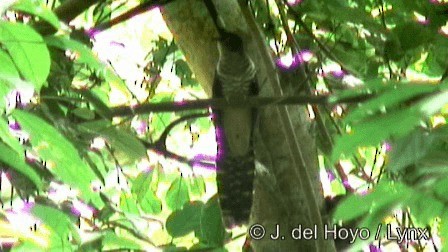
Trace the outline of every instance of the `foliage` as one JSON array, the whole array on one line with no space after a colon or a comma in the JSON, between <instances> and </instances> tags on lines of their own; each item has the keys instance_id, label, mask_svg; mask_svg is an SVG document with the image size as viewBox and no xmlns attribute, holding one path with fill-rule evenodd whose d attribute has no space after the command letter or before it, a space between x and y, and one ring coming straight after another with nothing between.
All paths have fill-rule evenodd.
<instances>
[{"instance_id":1,"label":"foliage","mask_svg":"<svg viewBox=\"0 0 448 252\"><path fill-rule=\"evenodd\" d=\"M308 34L304 28L296 36L311 35L323 44L312 43L308 48L315 53L318 60L309 64L311 69L323 68L324 75L316 81L324 83L325 89L336 94L332 98L336 102L343 97L358 97L365 94L372 98L355 106L349 105L336 108L343 110L342 119L327 118L336 124L334 149L329 157L329 163L338 163L341 157L352 161L352 169L338 170L340 182L347 185L346 177L361 177L365 182L357 189L346 187L350 196L341 203L333 218L347 222L362 219L356 226L369 228L374 233L380 225L393 223L401 228L414 227L437 229L438 223L445 225L443 210L446 202L442 196L448 162L436 157L446 155L445 128L446 113L439 114L446 108L447 102L446 82L443 76L447 68L445 52L448 40L445 32L446 16L442 14L446 9L446 5L420 1L336 1L326 4L321 1L305 1L292 8L294 13L306 14L301 21L303 26L315 24L322 31L322 35ZM325 73L325 66L335 62L342 68ZM403 218L387 219L394 210L401 210ZM419 245L410 245L421 251L425 246L421 240ZM332 50L323 53L322 45ZM355 76L357 83L348 82ZM441 123L435 123L435 118L441 119ZM362 197L354 192L368 194ZM343 78L336 74L341 70ZM440 235L444 237L448 235L442 231ZM347 85L357 86L349 89ZM399 244L403 248L407 245Z\"/></svg>"},{"instance_id":2,"label":"foliage","mask_svg":"<svg viewBox=\"0 0 448 252\"><path fill-rule=\"evenodd\" d=\"M175 45L166 38L152 38L153 47L144 59L143 76L133 87L116 73L120 71L99 59L84 32L65 27L43 1L21 0L9 6L0 22L0 166L2 171L0 236L15 237L13 251L64 250L84 251L161 248L172 250L188 248L203 249L223 249L228 236L222 224L219 206L210 176L197 174L181 161L171 164L159 156L176 157L166 149L182 152L183 147L176 139L191 139L191 146L210 131L210 121L205 118L183 122L167 134L165 130L174 120L194 112L170 112L114 118L110 107L117 105L133 106L145 102L176 101L176 93L192 93L197 96L199 88L190 69ZM337 193L351 194L340 204L334 215L334 220L346 222L359 219L359 226L376 230L379 224L393 223L403 227L432 227L446 241L448 233L446 212L448 131L446 124L448 94L446 81L448 50L447 5L424 0L411 1L401 0L379 1L352 0L343 1L304 0L272 3L250 1L258 22L278 57L305 51L313 53L313 57L299 67L305 67L311 83L294 83L294 90L314 90L318 93L331 93L331 106L322 106L321 120L327 132L320 132L319 137L323 169L337 175L333 182L339 185ZM100 1L86 13L83 21L98 25L110 21L113 12L128 8L113 1ZM181 85L167 90L161 75L168 67L179 77ZM47 35L38 28L43 25L49 25L59 31L54 35ZM14 223L13 214L30 217L26 223ZM390 217L397 209L404 217L399 220ZM339 104L345 98L353 98L357 103ZM416 249L423 250L427 244L412 243ZM293 74L298 64L291 64L287 70ZM331 153L324 147L327 141L333 146ZM11 188L14 193L6 197L5 188ZM362 181L353 188L353 179ZM57 191L65 191L64 196L56 195ZM3 200L11 201L9 209ZM124 97L117 102L114 97Z\"/></svg>"},{"instance_id":3,"label":"foliage","mask_svg":"<svg viewBox=\"0 0 448 252\"><path fill-rule=\"evenodd\" d=\"M17 191L9 198L12 208L2 211L2 219L12 230L5 235L17 237L13 250L62 250L89 251L123 249L145 249L170 243L168 238L152 240L147 232L156 232L167 238L170 232L164 231L159 218L185 211L184 206L190 200L201 200L205 194L205 180L199 173L178 178L178 173L166 173L154 154L155 161L146 164L144 169L138 169L140 163L148 158L147 146L162 133L167 125L182 114L164 113L161 118L157 114L136 116L131 120L124 118L112 118L110 109L114 92L126 98L126 106L135 94L112 67L98 59L82 32L65 30L51 10L35 1L24 0L11 5L7 13L16 17L2 20L0 24L0 56L2 60L0 71L1 116L0 121L0 162L3 173L9 180L3 180L2 189L10 187ZM208 226L194 228L201 238L202 247L221 246L223 239L215 236L217 230L225 231L216 220L220 220L219 207L215 199L197 209ZM161 38L153 52L154 61L144 69L152 77L159 75L169 55L177 49ZM156 93L158 80L145 87L151 101L173 101L173 93ZM187 81L186 86L195 86L190 71L180 57L176 62L176 71ZM33 28L47 23L60 30L56 35L43 35ZM13 212L30 216L30 222L10 222ZM210 128L210 123L198 123L190 121L185 124L202 130ZM92 15L99 21L109 20L95 8ZM33 229L16 233L12 231L27 224ZM21 208L19 203L32 198L30 203ZM144 128L133 127L134 122L140 122ZM97 142L104 143L106 147L94 146ZM26 24L22 21L27 18L31 20ZM190 220L177 217L182 222ZM7 199L2 192L2 200Z\"/></svg>"},{"instance_id":4,"label":"foliage","mask_svg":"<svg viewBox=\"0 0 448 252\"><path fill-rule=\"evenodd\" d=\"M333 106L314 111L321 119L319 138L323 159L322 166L331 176L333 188L345 188L328 194L348 194L347 199L341 202L333 217L335 222L349 224L355 221L358 228L367 227L374 233L381 224L393 224L402 228L417 227L440 231L439 236L447 237L443 210L446 205L444 186L448 164L443 157L447 154L446 136L447 80L447 28L446 1L403 1L399 0L385 1L283 1L288 7L277 4L278 14L260 2L255 2L254 7L257 17L280 57L300 58L302 52L310 52L314 54L305 67L311 78L307 88L319 93L330 93ZM411 242L397 245L402 249L412 246L417 250L429 249L431 241L419 241L417 245ZM342 99L353 98L354 104L339 104ZM289 71L293 71L297 64L281 65ZM288 19L290 23L279 22L279 18ZM356 244L360 246L366 242L358 239ZM297 90L303 90L302 83L298 83ZM333 147L331 153L327 149L328 144ZM371 234L369 242L375 238ZM437 231L430 234L437 236Z\"/></svg>"}]
</instances>

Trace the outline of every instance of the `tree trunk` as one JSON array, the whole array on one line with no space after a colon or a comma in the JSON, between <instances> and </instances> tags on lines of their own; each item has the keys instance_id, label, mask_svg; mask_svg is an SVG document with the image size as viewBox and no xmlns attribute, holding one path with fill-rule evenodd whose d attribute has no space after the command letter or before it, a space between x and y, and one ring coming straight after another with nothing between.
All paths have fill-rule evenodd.
<instances>
[{"instance_id":1,"label":"tree trunk","mask_svg":"<svg viewBox=\"0 0 448 252\"><path fill-rule=\"evenodd\" d=\"M334 251L334 243L330 240L323 240L323 225L326 221L322 219L320 210L323 202L317 163L317 154L313 132L306 108L302 106L270 106L259 110L259 116L255 142L257 168L251 224L260 224L265 228L266 234L262 239L252 240L251 244L255 251ZM209 96L218 55L217 48L217 34L210 17L202 1L194 0L183 0L174 2L165 6L162 11L166 22L174 37L196 77ZM247 42L247 49L258 69L258 80L260 84L260 96L282 95L282 86L286 85L283 78L280 84L278 72L275 68L266 43L247 7L234 0L222 1L216 1L220 16L225 19L226 28L245 34L244 38ZM304 228L317 229L316 237L298 239L299 231L301 225L303 235ZM294 76L288 76L294 81L305 79L304 71L296 71ZM271 239L270 234L276 235L277 223L280 229L280 237L276 240ZM291 238L293 229L296 239Z\"/></svg>"}]
</instances>

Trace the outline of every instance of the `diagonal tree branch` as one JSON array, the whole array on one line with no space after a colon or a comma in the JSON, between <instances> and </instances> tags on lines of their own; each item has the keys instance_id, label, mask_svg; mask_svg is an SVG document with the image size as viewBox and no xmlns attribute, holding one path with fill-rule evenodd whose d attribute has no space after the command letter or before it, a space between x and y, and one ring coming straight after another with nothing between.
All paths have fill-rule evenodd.
<instances>
[{"instance_id":1,"label":"diagonal tree branch","mask_svg":"<svg viewBox=\"0 0 448 252\"><path fill-rule=\"evenodd\" d=\"M53 10L61 22L68 23L74 19L79 15L95 4L102 0L68 0L63 2L63 3ZM42 35L49 35L53 34L57 31L54 27L43 21L40 21L35 24L35 29L39 31Z\"/></svg>"},{"instance_id":2,"label":"diagonal tree branch","mask_svg":"<svg viewBox=\"0 0 448 252\"><path fill-rule=\"evenodd\" d=\"M102 23L93 28L91 29L96 32L100 32L110 28L118 24L126 21L133 17L146 12L158 6L167 4L175 0L150 0L152 1L147 1L140 4L135 7L134 7L122 14L114 18L109 21Z\"/></svg>"},{"instance_id":3,"label":"diagonal tree branch","mask_svg":"<svg viewBox=\"0 0 448 252\"><path fill-rule=\"evenodd\" d=\"M54 9L54 12L63 23L68 23L92 6L102 1L100 0L67 0L60 5ZM142 3L124 13L117 17L107 22L105 22L92 29L92 30L96 32L105 30L117 24L124 22L129 19L135 16L143 13L159 5L164 5L174 0L150 0ZM49 35L55 33L57 29L43 22L39 22L36 27L41 33L45 35Z\"/></svg>"},{"instance_id":4,"label":"diagonal tree branch","mask_svg":"<svg viewBox=\"0 0 448 252\"><path fill-rule=\"evenodd\" d=\"M86 10L91 6L101 1L99 0L68 0L66 1L65 1L59 6L54 10L55 13L62 22L68 23L71 21Z\"/></svg>"}]
</instances>

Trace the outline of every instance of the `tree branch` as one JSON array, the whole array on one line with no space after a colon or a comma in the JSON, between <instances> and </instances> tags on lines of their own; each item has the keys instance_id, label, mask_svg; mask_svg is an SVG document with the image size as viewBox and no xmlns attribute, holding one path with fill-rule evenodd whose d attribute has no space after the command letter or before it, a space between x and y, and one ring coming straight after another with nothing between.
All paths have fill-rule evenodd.
<instances>
[{"instance_id":1,"label":"tree branch","mask_svg":"<svg viewBox=\"0 0 448 252\"><path fill-rule=\"evenodd\" d=\"M142 3L134 7L122 14L114 18L109 21L102 23L91 29L91 31L96 32L100 32L110 28L113 26L126 21L133 17L146 12L158 6L167 4L173 1L174 0L151 0Z\"/></svg>"},{"instance_id":2,"label":"tree branch","mask_svg":"<svg viewBox=\"0 0 448 252\"><path fill-rule=\"evenodd\" d=\"M168 125L164 130L158 140L153 143L145 142L147 141L141 140L141 141L146 148L151 149L164 156L175 160L182 163L185 163L191 166L199 164L203 167L209 168L213 168L215 167L214 163L208 162L204 162L201 160L191 160L185 157L179 155L168 150L166 146L166 141L169 134L172 129L179 124L184 121L210 116L208 113L195 113L197 114L192 114L181 117L175 120Z\"/></svg>"},{"instance_id":3,"label":"tree branch","mask_svg":"<svg viewBox=\"0 0 448 252\"><path fill-rule=\"evenodd\" d=\"M62 22L68 23L71 21L86 10L91 6L99 2L101 0L69 0L65 1L59 6L54 10L55 13Z\"/></svg>"},{"instance_id":4,"label":"tree branch","mask_svg":"<svg viewBox=\"0 0 448 252\"><path fill-rule=\"evenodd\" d=\"M279 97L249 97L245 100L233 101L229 101L224 98L205 99L188 101L174 102L168 102L150 103L139 105L134 107L122 106L111 108L111 116L127 116L139 114L144 114L162 112L175 112L188 110L213 108L214 109L221 109L231 107L257 107L279 105L304 105L309 104L332 105L339 103L355 103L362 102L372 97L370 94L366 94L353 97L342 98L335 101L330 101L330 96L324 95L317 96L305 95L301 95L286 97L281 96Z\"/></svg>"},{"instance_id":5,"label":"tree branch","mask_svg":"<svg viewBox=\"0 0 448 252\"><path fill-rule=\"evenodd\" d=\"M92 6L100 2L102 0L67 0L55 9L54 12L62 22L68 23ZM107 22L105 22L91 29L91 31L97 32L105 30L115 25L123 22L135 16L143 13L159 5L164 5L174 0L150 0L140 4L117 17ZM43 35L48 35L52 34L56 32L55 28L45 23L41 22L37 24L37 28Z\"/></svg>"},{"instance_id":6,"label":"tree branch","mask_svg":"<svg viewBox=\"0 0 448 252\"><path fill-rule=\"evenodd\" d=\"M61 21L68 24L71 21L90 7L95 4L101 0L68 0L63 2L63 3L53 10L59 19ZM40 21L35 24L34 28L43 35L49 35L54 34L57 30L52 26L45 22Z\"/></svg>"}]
</instances>

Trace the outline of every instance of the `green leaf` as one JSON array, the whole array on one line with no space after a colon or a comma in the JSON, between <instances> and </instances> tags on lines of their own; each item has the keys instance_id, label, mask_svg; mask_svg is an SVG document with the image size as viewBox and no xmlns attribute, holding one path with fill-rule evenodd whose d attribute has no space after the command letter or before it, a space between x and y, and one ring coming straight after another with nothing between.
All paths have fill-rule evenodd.
<instances>
[{"instance_id":1,"label":"green leaf","mask_svg":"<svg viewBox=\"0 0 448 252\"><path fill-rule=\"evenodd\" d=\"M366 71L367 73L367 67L368 67L365 53L363 52L354 51L353 49L348 49L343 47L338 44L332 51L339 60L344 63L344 66L352 73L359 76L363 76Z\"/></svg>"},{"instance_id":2,"label":"green leaf","mask_svg":"<svg viewBox=\"0 0 448 252\"><path fill-rule=\"evenodd\" d=\"M396 35L395 34L391 34L387 39L384 45L384 56L393 61L397 61L401 60L404 56L405 55L401 47L400 42Z\"/></svg>"},{"instance_id":3,"label":"green leaf","mask_svg":"<svg viewBox=\"0 0 448 252\"><path fill-rule=\"evenodd\" d=\"M196 118L194 122L193 123L199 128L200 132L207 132L211 127L213 125L211 120L210 117L199 117L201 118ZM198 113L205 113L207 112L202 111L198 111Z\"/></svg>"},{"instance_id":4,"label":"green leaf","mask_svg":"<svg viewBox=\"0 0 448 252\"><path fill-rule=\"evenodd\" d=\"M350 133L337 137L331 160L335 161L341 154L350 155L354 153L357 147L376 145L382 141L392 137L400 137L405 135L421 123L421 121L439 111L447 104L448 96L448 92L444 90L442 85L407 85L402 86L398 85L397 89L388 87L382 95L366 103L357 110L353 111L354 115L348 116L347 121L353 123ZM425 95L424 99L410 106L399 106L410 99L419 97ZM377 90L381 90L381 85L376 81L369 83L369 87ZM379 115L375 113L394 106L399 110L393 110L385 114ZM431 93L441 89L443 90L433 94Z\"/></svg>"},{"instance_id":5,"label":"green leaf","mask_svg":"<svg viewBox=\"0 0 448 252\"><path fill-rule=\"evenodd\" d=\"M442 178L444 179L440 179L434 186L434 191L437 196L442 199L448 200L447 194L448 190L448 178Z\"/></svg>"},{"instance_id":6,"label":"green leaf","mask_svg":"<svg viewBox=\"0 0 448 252\"><path fill-rule=\"evenodd\" d=\"M158 67L162 67L163 65L166 61L167 56L176 51L176 48L174 43L168 43L168 41L161 37L159 37L159 39L156 43L156 47L157 49L153 51L152 56L154 62Z\"/></svg>"},{"instance_id":7,"label":"green leaf","mask_svg":"<svg viewBox=\"0 0 448 252\"><path fill-rule=\"evenodd\" d=\"M440 78L444 72L445 70L445 62L442 62L441 58L439 60L440 54L446 54L443 49L439 49L438 51L434 50L429 51L427 56L424 62L421 62L421 68L417 70L417 64L413 64L413 70L417 72L421 71L420 72L430 77L435 77Z\"/></svg>"},{"instance_id":8,"label":"green leaf","mask_svg":"<svg viewBox=\"0 0 448 252\"><path fill-rule=\"evenodd\" d=\"M153 119L151 120L150 127L153 128L158 132L162 133L172 120L174 113L169 112L165 112L163 113L155 113ZM174 97L172 93L159 93L154 96L151 100L152 103L165 102L170 102L174 100Z\"/></svg>"},{"instance_id":9,"label":"green leaf","mask_svg":"<svg viewBox=\"0 0 448 252\"><path fill-rule=\"evenodd\" d=\"M77 227L72 222L69 216L60 210L52 207L39 204L35 204L31 210L31 213L36 217L40 219L52 232L51 234L59 236L63 240L67 240L69 235L70 234L74 236L79 238L79 235L77 231Z\"/></svg>"},{"instance_id":10,"label":"green leaf","mask_svg":"<svg viewBox=\"0 0 448 252\"><path fill-rule=\"evenodd\" d=\"M401 48L403 51L407 51L413 49L430 41L434 34L422 25L414 21L404 23L400 23L394 28L393 32L398 38L400 42Z\"/></svg>"},{"instance_id":11,"label":"green leaf","mask_svg":"<svg viewBox=\"0 0 448 252\"><path fill-rule=\"evenodd\" d=\"M151 190L151 184L154 172L154 170L150 170L152 171L145 171L141 172L133 182L132 185L131 192L136 195L137 199L137 200L141 200L145 195L148 190Z\"/></svg>"},{"instance_id":12,"label":"green leaf","mask_svg":"<svg viewBox=\"0 0 448 252\"><path fill-rule=\"evenodd\" d=\"M200 227L200 224L202 209L205 205L199 201L194 201L192 202L187 202L181 210L174 211L167 219L166 224L166 228L168 233L174 238L184 236L196 230Z\"/></svg>"},{"instance_id":13,"label":"green leaf","mask_svg":"<svg viewBox=\"0 0 448 252\"><path fill-rule=\"evenodd\" d=\"M105 120L97 120L89 122L82 123L78 126L80 130L87 132L91 134L98 135L102 137L111 145L114 152L118 160L121 165L132 164L146 156L146 149L142 142L135 137L135 134L130 133L127 129L116 128L111 125L109 121Z\"/></svg>"},{"instance_id":14,"label":"green leaf","mask_svg":"<svg viewBox=\"0 0 448 252\"><path fill-rule=\"evenodd\" d=\"M89 184L95 179L95 175L88 165L86 165L80 157L78 152L71 142L68 141L63 135L47 122L36 116L27 112L18 110L14 110L12 114L14 118L18 121L22 129L30 134L30 141L33 147L38 153L41 158L49 165L48 169L52 173L59 179L65 183L75 188L78 188L86 201L90 200L94 196Z\"/></svg>"},{"instance_id":15,"label":"green leaf","mask_svg":"<svg viewBox=\"0 0 448 252\"><path fill-rule=\"evenodd\" d=\"M7 121L2 117L0 117L0 138L1 140L15 151L21 159L25 159L24 153L24 149L23 147L17 139L10 134L9 126Z\"/></svg>"},{"instance_id":16,"label":"green leaf","mask_svg":"<svg viewBox=\"0 0 448 252\"><path fill-rule=\"evenodd\" d=\"M3 113L6 106L7 105L5 101L7 96L10 91L10 87L4 84L5 83L0 77L0 100L1 98L2 102L0 102L0 113Z\"/></svg>"},{"instance_id":17,"label":"green leaf","mask_svg":"<svg viewBox=\"0 0 448 252\"><path fill-rule=\"evenodd\" d=\"M194 195L198 196L202 196L205 192L206 188L206 185L203 177L199 175L200 176L194 176L189 179L189 184L190 192Z\"/></svg>"},{"instance_id":18,"label":"green leaf","mask_svg":"<svg viewBox=\"0 0 448 252\"><path fill-rule=\"evenodd\" d=\"M0 42L7 51L16 65L22 76L33 83L37 91L39 91L50 73L50 55L48 49L41 36L29 26L23 24L0 21Z\"/></svg>"},{"instance_id":19,"label":"green leaf","mask_svg":"<svg viewBox=\"0 0 448 252\"><path fill-rule=\"evenodd\" d=\"M370 29L368 30L378 31L382 29L380 25L371 18L371 14L363 8L355 8L349 5L347 1L332 1L330 2L325 2L325 9L328 9L330 17L339 21L344 25L348 22L353 23L362 24Z\"/></svg>"},{"instance_id":20,"label":"green leaf","mask_svg":"<svg viewBox=\"0 0 448 252\"><path fill-rule=\"evenodd\" d=\"M410 208L412 213L415 217L418 222L424 224L428 223L433 219L440 216L444 211L445 206L442 202L429 195L420 193L415 191L412 198L410 197L408 205Z\"/></svg>"},{"instance_id":21,"label":"green leaf","mask_svg":"<svg viewBox=\"0 0 448 252\"><path fill-rule=\"evenodd\" d=\"M142 244L134 240L124 237L120 236L115 233L111 231L108 231L104 233L102 245L103 245L103 248L106 248L110 250L118 249L129 250L141 250L142 248Z\"/></svg>"},{"instance_id":22,"label":"green leaf","mask_svg":"<svg viewBox=\"0 0 448 252\"><path fill-rule=\"evenodd\" d=\"M0 50L0 78L19 78L20 76L18 71L13 61L9 55L8 54L8 53L3 50Z\"/></svg>"},{"instance_id":23,"label":"green leaf","mask_svg":"<svg viewBox=\"0 0 448 252\"><path fill-rule=\"evenodd\" d=\"M86 100L87 100L94 106L95 110L98 114L104 118L110 118L111 112L109 108L97 95L97 94L90 89L86 90L79 90L79 91L83 96Z\"/></svg>"},{"instance_id":24,"label":"green leaf","mask_svg":"<svg viewBox=\"0 0 448 252\"><path fill-rule=\"evenodd\" d=\"M373 217L372 215L376 212L384 212L379 209L391 208L406 200L411 195L408 188L400 184L396 184L386 181L382 181L371 193L362 196L358 195L350 195L339 204L333 216L334 220L349 221L363 216L367 219Z\"/></svg>"},{"instance_id":25,"label":"green leaf","mask_svg":"<svg viewBox=\"0 0 448 252\"><path fill-rule=\"evenodd\" d=\"M59 29L60 27L60 23L58 17L49 9L46 6L42 5L35 1L27 0L20 0L12 5L10 8L14 10L30 14L38 17L52 25L54 28Z\"/></svg>"},{"instance_id":26,"label":"green leaf","mask_svg":"<svg viewBox=\"0 0 448 252\"><path fill-rule=\"evenodd\" d=\"M48 45L64 50L68 50L76 55L75 62L82 64L86 64L90 68L94 70L98 70L99 72L103 71L105 67L98 59L88 47L82 43L71 39L67 37L59 36L45 36L45 41Z\"/></svg>"},{"instance_id":27,"label":"green leaf","mask_svg":"<svg viewBox=\"0 0 448 252\"><path fill-rule=\"evenodd\" d=\"M365 82L363 86L355 88L348 89L336 92L335 93L335 94L330 97L329 101L332 103L337 103L342 99L365 97L374 93L378 93L393 87L392 85L385 85L385 84L382 79L375 78Z\"/></svg>"},{"instance_id":28,"label":"green leaf","mask_svg":"<svg viewBox=\"0 0 448 252\"><path fill-rule=\"evenodd\" d=\"M75 40L70 39L66 37L58 36L49 36L45 38L45 42L49 45L63 50L68 50L76 54L75 62L82 64L86 64L89 68L93 70L109 84L110 86L115 88L127 96L131 95L130 94L125 84L115 73L111 68L101 62L93 53L90 48L83 44Z\"/></svg>"},{"instance_id":29,"label":"green leaf","mask_svg":"<svg viewBox=\"0 0 448 252\"><path fill-rule=\"evenodd\" d=\"M166 202L169 208L174 211L182 208L183 205L190 200L188 189L187 181L182 177L179 177L173 181L167 192L166 197Z\"/></svg>"},{"instance_id":30,"label":"green leaf","mask_svg":"<svg viewBox=\"0 0 448 252\"><path fill-rule=\"evenodd\" d=\"M153 170L149 172L143 172L139 174L134 182L133 181L131 192L136 195L137 201L144 212L150 214L157 214L161 212L162 208L162 204L160 200L151 189L152 180L153 176Z\"/></svg>"},{"instance_id":31,"label":"green leaf","mask_svg":"<svg viewBox=\"0 0 448 252\"><path fill-rule=\"evenodd\" d=\"M133 196L133 195L128 193L122 192L120 196L120 207L124 212L129 213L135 214L139 214L139 210L138 209L136 200Z\"/></svg>"},{"instance_id":32,"label":"green leaf","mask_svg":"<svg viewBox=\"0 0 448 252\"><path fill-rule=\"evenodd\" d=\"M112 12L111 2L101 2L95 6L92 12L93 16L94 21L95 19L95 24L97 24L105 22L110 21Z\"/></svg>"},{"instance_id":33,"label":"green leaf","mask_svg":"<svg viewBox=\"0 0 448 252\"><path fill-rule=\"evenodd\" d=\"M393 87L395 88L390 88L380 95L365 102L359 107L348 114L344 121L348 123L356 121L360 121L381 111L387 110L404 102L412 98L416 97L420 95L425 94L432 92L438 88L434 85L422 84L416 84L408 83L406 84L400 84Z\"/></svg>"},{"instance_id":34,"label":"green leaf","mask_svg":"<svg viewBox=\"0 0 448 252\"><path fill-rule=\"evenodd\" d=\"M103 157L98 154L100 153L93 152L91 151L87 151L83 156L86 161L98 178L99 178L103 185L105 184L105 177L106 177L109 170L104 161Z\"/></svg>"},{"instance_id":35,"label":"green leaf","mask_svg":"<svg viewBox=\"0 0 448 252\"><path fill-rule=\"evenodd\" d=\"M195 84L195 83L192 76L192 72L189 67L186 61L180 59L175 62L175 72L177 76L181 79L182 85L183 86L191 86Z\"/></svg>"},{"instance_id":36,"label":"green leaf","mask_svg":"<svg viewBox=\"0 0 448 252\"><path fill-rule=\"evenodd\" d=\"M5 145L0 141L0 162L1 162L25 176L31 180L38 190L41 190L43 186L43 183L38 173L30 166L26 163L22 152L22 156L14 150Z\"/></svg>"},{"instance_id":37,"label":"green leaf","mask_svg":"<svg viewBox=\"0 0 448 252\"><path fill-rule=\"evenodd\" d=\"M186 78L190 76L191 76L192 72L191 72L190 68L185 60L179 59L174 63L176 66L176 75L180 77L181 78Z\"/></svg>"},{"instance_id":38,"label":"green leaf","mask_svg":"<svg viewBox=\"0 0 448 252\"><path fill-rule=\"evenodd\" d=\"M201 220L200 231L196 234L200 241L204 243L215 247L219 247L223 245L225 236L225 230L224 225L222 221L222 214L217 195L215 195L208 201L202 209Z\"/></svg>"},{"instance_id":39,"label":"green leaf","mask_svg":"<svg viewBox=\"0 0 448 252\"><path fill-rule=\"evenodd\" d=\"M363 216L369 212L375 199L372 195L366 195L362 196L353 194L349 196L340 203L337 207L333 217L335 220L348 221L355 219L359 217Z\"/></svg>"},{"instance_id":40,"label":"green leaf","mask_svg":"<svg viewBox=\"0 0 448 252\"><path fill-rule=\"evenodd\" d=\"M418 104L418 106L420 113L421 113L427 117L431 116L436 113L440 111L444 106L448 104L448 90L444 90L427 98Z\"/></svg>"},{"instance_id":41,"label":"green leaf","mask_svg":"<svg viewBox=\"0 0 448 252\"><path fill-rule=\"evenodd\" d=\"M87 120L93 120L95 117L95 115L93 111L87 108L77 108L72 111L72 112L74 115L80 118Z\"/></svg>"},{"instance_id":42,"label":"green leaf","mask_svg":"<svg viewBox=\"0 0 448 252\"><path fill-rule=\"evenodd\" d=\"M111 123L107 120L95 120L93 121L81 123L78 125L78 129L86 133L94 134L101 131L107 129L105 128L111 127Z\"/></svg>"},{"instance_id":43,"label":"green leaf","mask_svg":"<svg viewBox=\"0 0 448 252\"><path fill-rule=\"evenodd\" d=\"M420 62L421 66L421 69L417 68L419 65L415 63L415 71L420 72L431 77L435 77L440 78L444 72L446 68L446 60L448 57L448 51L444 49L448 47L448 43L447 38L439 34L434 40L431 45L432 49L428 50L428 54L426 58L423 62Z\"/></svg>"},{"instance_id":44,"label":"green leaf","mask_svg":"<svg viewBox=\"0 0 448 252\"><path fill-rule=\"evenodd\" d=\"M440 240L442 240L442 245L445 249L448 245L448 238L447 240L448 234L448 213L446 212L444 212L441 217L440 227L439 231L441 236L445 238Z\"/></svg>"},{"instance_id":45,"label":"green leaf","mask_svg":"<svg viewBox=\"0 0 448 252\"><path fill-rule=\"evenodd\" d=\"M337 160L341 154L345 154L347 156L352 155L358 147L373 146L390 137L399 137L405 135L420 123L421 119L421 114L416 111L416 107L407 109L396 111L383 115L374 117L361 123L354 125L353 126L350 133L339 136L336 139L331 159L333 161Z\"/></svg>"},{"instance_id":46,"label":"green leaf","mask_svg":"<svg viewBox=\"0 0 448 252\"><path fill-rule=\"evenodd\" d=\"M118 159L121 165L126 164L133 163L141 159L146 156L146 149L144 145L131 133L124 129L120 129L111 127L100 131L99 134L106 139L116 153Z\"/></svg>"},{"instance_id":47,"label":"green leaf","mask_svg":"<svg viewBox=\"0 0 448 252\"><path fill-rule=\"evenodd\" d=\"M116 210L109 206L110 205L105 205L106 206L101 209L100 209L96 217L98 220L107 222L110 218L112 216L116 213Z\"/></svg>"},{"instance_id":48,"label":"green leaf","mask_svg":"<svg viewBox=\"0 0 448 252\"><path fill-rule=\"evenodd\" d=\"M162 209L162 203L161 201L152 190L148 190L142 199L138 201L142 210L146 213L149 214L157 214L161 213Z\"/></svg>"},{"instance_id":49,"label":"green leaf","mask_svg":"<svg viewBox=\"0 0 448 252\"><path fill-rule=\"evenodd\" d=\"M420 130L412 132L406 136L402 138L395 140L392 146L392 150L389 156L389 162L387 165L391 171L399 171L408 166L416 163L428 154L432 147L437 136L434 134L429 134L425 133Z\"/></svg>"}]
</instances>

